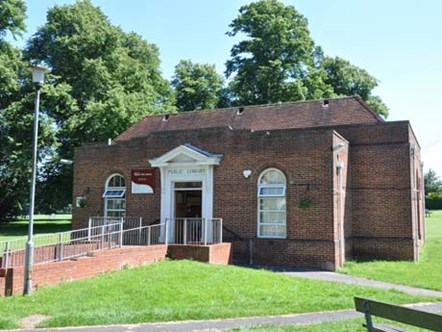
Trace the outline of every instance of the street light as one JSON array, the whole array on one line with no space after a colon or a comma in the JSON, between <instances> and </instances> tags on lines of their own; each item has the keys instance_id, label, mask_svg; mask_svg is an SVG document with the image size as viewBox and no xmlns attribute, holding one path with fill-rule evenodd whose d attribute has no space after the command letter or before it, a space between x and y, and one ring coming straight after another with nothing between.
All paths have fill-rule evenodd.
<instances>
[{"instance_id":1,"label":"street light","mask_svg":"<svg viewBox=\"0 0 442 332\"><path fill-rule=\"evenodd\" d=\"M32 291L32 270L34 250L33 239L33 221L34 217L35 195L36 176L37 168L37 156L39 111L40 95L40 90L44 83L44 74L50 71L45 66L38 65L27 69L32 73L32 81L36 89L36 94L34 106L34 116L33 139L33 163L31 184L30 193L29 219L28 232L28 239L26 245L25 267L24 276L24 295L29 295Z\"/></svg>"}]
</instances>

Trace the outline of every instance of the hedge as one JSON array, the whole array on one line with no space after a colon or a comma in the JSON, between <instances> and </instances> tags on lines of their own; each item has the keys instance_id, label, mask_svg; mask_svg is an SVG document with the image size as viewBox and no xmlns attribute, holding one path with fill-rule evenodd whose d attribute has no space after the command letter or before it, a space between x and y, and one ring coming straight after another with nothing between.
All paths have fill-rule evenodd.
<instances>
[{"instance_id":1,"label":"hedge","mask_svg":"<svg viewBox=\"0 0 442 332\"><path fill-rule=\"evenodd\" d=\"M433 210L442 210L442 194L438 194L430 193L429 195L425 197L425 204L426 209Z\"/></svg>"}]
</instances>

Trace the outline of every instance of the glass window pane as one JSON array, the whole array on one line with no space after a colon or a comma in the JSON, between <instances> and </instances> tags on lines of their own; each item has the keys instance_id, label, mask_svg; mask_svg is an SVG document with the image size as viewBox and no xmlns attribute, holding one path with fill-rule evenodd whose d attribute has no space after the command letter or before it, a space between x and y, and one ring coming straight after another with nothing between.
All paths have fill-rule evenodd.
<instances>
[{"instance_id":1,"label":"glass window pane","mask_svg":"<svg viewBox=\"0 0 442 332\"><path fill-rule=\"evenodd\" d=\"M261 186L259 189L259 196L285 196L285 186Z\"/></svg>"},{"instance_id":2,"label":"glass window pane","mask_svg":"<svg viewBox=\"0 0 442 332\"><path fill-rule=\"evenodd\" d=\"M114 175L109 181L107 187L111 188L114 187L125 187L125 181L123 177L119 175Z\"/></svg>"},{"instance_id":3,"label":"glass window pane","mask_svg":"<svg viewBox=\"0 0 442 332\"><path fill-rule=\"evenodd\" d=\"M285 211L286 207L286 200L285 198L281 198L277 197L279 198L260 198L260 210L264 211L268 210Z\"/></svg>"},{"instance_id":4,"label":"glass window pane","mask_svg":"<svg viewBox=\"0 0 442 332\"><path fill-rule=\"evenodd\" d=\"M285 211L283 212L260 212L260 222L261 224L270 223L274 223L285 224L286 222L286 215Z\"/></svg>"},{"instance_id":5,"label":"glass window pane","mask_svg":"<svg viewBox=\"0 0 442 332\"><path fill-rule=\"evenodd\" d=\"M260 226L260 236L266 237L264 236L271 237L286 237L286 234L285 225L264 225Z\"/></svg>"},{"instance_id":6,"label":"glass window pane","mask_svg":"<svg viewBox=\"0 0 442 332\"><path fill-rule=\"evenodd\" d=\"M189 189L202 188L202 182L175 182L174 187L177 189Z\"/></svg>"},{"instance_id":7,"label":"glass window pane","mask_svg":"<svg viewBox=\"0 0 442 332\"><path fill-rule=\"evenodd\" d=\"M285 185L285 176L279 171L275 169L272 169L267 171L262 175L260 184L281 184Z\"/></svg>"}]
</instances>

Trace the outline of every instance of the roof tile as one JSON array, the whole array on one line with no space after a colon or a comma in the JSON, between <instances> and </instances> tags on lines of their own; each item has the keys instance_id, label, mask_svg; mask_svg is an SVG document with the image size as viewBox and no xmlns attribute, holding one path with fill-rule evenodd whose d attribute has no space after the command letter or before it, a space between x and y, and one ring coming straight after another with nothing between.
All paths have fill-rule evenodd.
<instances>
[{"instance_id":1,"label":"roof tile","mask_svg":"<svg viewBox=\"0 0 442 332\"><path fill-rule=\"evenodd\" d=\"M123 141L135 138L147 137L151 133L155 132L222 127L230 127L234 129L247 129L257 131L283 129L295 129L332 126L351 124L383 122L383 120L358 96L332 99L328 99L328 107L324 107L324 99L308 101L243 107L243 112L239 113L239 107L221 109L187 112L170 114L167 120L163 119L164 115L147 116L117 137L116 141Z\"/></svg>"}]
</instances>

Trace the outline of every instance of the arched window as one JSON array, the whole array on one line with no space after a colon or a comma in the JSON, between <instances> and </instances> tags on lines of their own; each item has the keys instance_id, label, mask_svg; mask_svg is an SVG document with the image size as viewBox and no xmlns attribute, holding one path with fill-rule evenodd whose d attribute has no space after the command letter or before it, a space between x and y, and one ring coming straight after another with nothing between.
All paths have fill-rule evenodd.
<instances>
[{"instance_id":1,"label":"arched window","mask_svg":"<svg viewBox=\"0 0 442 332\"><path fill-rule=\"evenodd\" d=\"M258 180L258 190L257 194L258 202L258 237L267 238L286 238L286 180L284 174L277 169L272 168L264 171L260 176Z\"/></svg>"},{"instance_id":2,"label":"arched window","mask_svg":"<svg viewBox=\"0 0 442 332\"><path fill-rule=\"evenodd\" d=\"M126 203L125 199L126 187L124 177L118 174L112 174L106 182L105 189L103 196L105 199L105 217L124 217L125 215Z\"/></svg>"}]
</instances>

